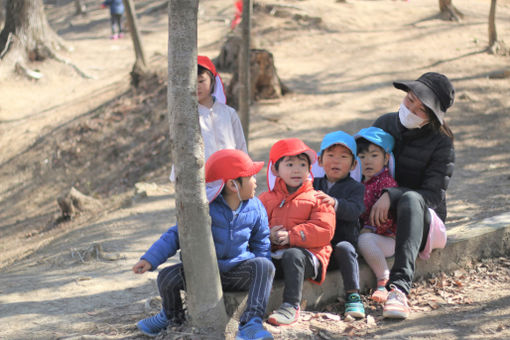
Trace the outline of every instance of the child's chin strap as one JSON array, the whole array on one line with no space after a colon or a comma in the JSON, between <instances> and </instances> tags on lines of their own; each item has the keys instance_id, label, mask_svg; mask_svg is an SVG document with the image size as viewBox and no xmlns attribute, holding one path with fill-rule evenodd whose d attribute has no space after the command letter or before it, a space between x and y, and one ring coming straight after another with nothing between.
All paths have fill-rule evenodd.
<instances>
[{"instance_id":1,"label":"child's chin strap","mask_svg":"<svg viewBox=\"0 0 510 340\"><path fill-rule=\"evenodd\" d=\"M238 184L237 186L236 180L233 180L234 185L236 188L237 195L241 203L243 201L239 192Z\"/></svg>"}]
</instances>

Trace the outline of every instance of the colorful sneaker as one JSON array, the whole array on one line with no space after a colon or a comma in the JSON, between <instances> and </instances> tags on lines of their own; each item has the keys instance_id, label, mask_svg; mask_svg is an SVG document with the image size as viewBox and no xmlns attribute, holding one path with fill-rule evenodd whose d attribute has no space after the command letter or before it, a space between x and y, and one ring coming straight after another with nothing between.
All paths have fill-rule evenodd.
<instances>
[{"instance_id":1,"label":"colorful sneaker","mask_svg":"<svg viewBox=\"0 0 510 340\"><path fill-rule=\"evenodd\" d=\"M152 337L156 337L162 330L166 329L169 324L169 321L165 314L163 310L161 310L160 313L148 318L139 321L136 325L139 330L146 335Z\"/></svg>"},{"instance_id":2,"label":"colorful sneaker","mask_svg":"<svg viewBox=\"0 0 510 340\"><path fill-rule=\"evenodd\" d=\"M295 307L288 303L284 302L279 308L270 315L267 321L268 323L279 326L292 324L298 321L299 317L299 310L300 312L299 306Z\"/></svg>"},{"instance_id":3,"label":"colorful sneaker","mask_svg":"<svg viewBox=\"0 0 510 340\"><path fill-rule=\"evenodd\" d=\"M123 33L119 33L118 36L119 39L121 39L125 36L124 35Z\"/></svg>"},{"instance_id":4,"label":"colorful sneaker","mask_svg":"<svg viewBox=\"0 0 510 340\"><path fill-rule=\"evenodd\" d=\"M383 309L383 317L388 318L405 319L409 316L410 310L407 303L407 299L405 294L394 285L390 285L391 290L388 294L386 302Z\"/></svg>"},{"instance_id":5,"label":"colorful sneaker","mask_svg":"<svg viewBox=\"0 0 510 340\"><path fill-rule=\"evenodd\" d=\"M349 315L355 318L364 318L365 316L365 312L364 307L359 294L357 293L352 293L348 295L347 300L345 304L345 313L343 313L347 316Z\"/></svg>"},{"instance_id":6,"label":"colorful sneaker","mask_svg":"<svg viewBox=\"0 0 510 340\"><path fill-rule=\"evenodd\" d=\"M388 281L387 279L383 279L378 281L376 290L372 293L371 298L374 302L382 303L386 302L388 294L388 292L385 287Z\"/></svg>"},{"instance_id":7,"label":"colorful sneaker","mask_svg":"<svg viewBox=\"0 0 510 340\"><path fill-rule=\"evenodd\" d=\"M115 40L117 40L119 38L117 34L113 34L110 38L110 39Z\"/></svg>"},{"instance_id":8,"label":"colorful sneaker","mask_svg":"<svg viewBox=\"0 0 510 340\"><path fill-rule=\"evenodd\" d=\"M263 327L261 318L255 317L251 319L245 324L240 326L236 336L236 340L274 340L272 334Z\"/></svg>"}]
</instances>

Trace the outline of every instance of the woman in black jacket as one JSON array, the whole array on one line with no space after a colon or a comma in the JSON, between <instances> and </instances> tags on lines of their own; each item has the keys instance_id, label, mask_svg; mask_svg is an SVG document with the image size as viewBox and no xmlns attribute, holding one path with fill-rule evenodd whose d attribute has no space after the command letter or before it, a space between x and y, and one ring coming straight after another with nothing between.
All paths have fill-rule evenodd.
<instances>
[{"instance_id":1,"label":"woman in black jacket","mask_svg":"<svg viewBox=\"0 0 510 340\"><path fill-rule=\"evenodd\" d=\"M373 125L390 133L395 139L394 153L396 166L395 177L399 187L388 188L372 208L370 215L372 225L378 225L387 219L389 209L396 215L397 227L394 264L391 270L387 288L389 292L382 315L387 318L407 318L409 314L406 295L409 293L412 283L417 255L425 246L427 239L431 217L428 207L433 209L442 220L446 220L446 210L445 193L454 168L454 157L453 134L444 121L445 112L453 104L455 91L448 78L440 73L429 72L424 74L414 81L394 82L395 87L407 92L398 112L385 114L378 118Z\"/></svg>"}]
</instances>

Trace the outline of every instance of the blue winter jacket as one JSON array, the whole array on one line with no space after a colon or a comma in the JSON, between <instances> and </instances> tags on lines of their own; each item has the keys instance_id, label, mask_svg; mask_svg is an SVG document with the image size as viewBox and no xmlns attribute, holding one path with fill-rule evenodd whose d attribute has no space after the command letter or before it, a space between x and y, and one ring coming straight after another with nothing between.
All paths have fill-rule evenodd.
<instances>
[{"instance_id":1,"label":"blue winter jacket","mask_svg":"<svg viewBox=\"0 0 510 340\"><path fill-rule=\"evenodd\" d=\"M124 12L124 7L123 0L107 0L102 3L106 6L109 6L110 8L110 13L113 14L123 14Z\"/></svg>"},{"instance_id":2,"label":"blue winter jacket","mask_svg":"<svg viewBox=\"0 0 510 340\"><path fill-rule=\"evenodd\" d=\"M268 220L266 210L258 198L253 198L242 202L237 211L232 211L220 194L209 206L212 223L212 233L220 272L227 272L244 261L257 257L265 257L271 260ZM177 224L160 237L141 258L147 260L152 266L151 270L155 270L158 266L177 253L180 248Z\"/></svg>"}]
</instances>

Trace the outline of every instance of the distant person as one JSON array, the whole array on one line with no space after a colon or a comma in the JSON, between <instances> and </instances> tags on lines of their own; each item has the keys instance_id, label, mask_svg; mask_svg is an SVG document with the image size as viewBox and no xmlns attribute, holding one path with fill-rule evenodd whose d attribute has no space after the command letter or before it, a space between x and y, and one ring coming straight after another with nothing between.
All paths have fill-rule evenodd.
<instances>
[{"instance_id":1,"label":"distant person","mask_svg":"<svg viewBox=\"0 0 510 340\"><path fill-rule=\"evenodd\" d=\"M124 11L124 7L123 0L105 0L102 4L102 8L110 7L111 24L111 28L112 32L111 39L116 40L123 37L122 22L122 18Z\"/></svg>"},{"instance_id":2,"label":"distant person","mask_svg":"<svg viewBox=\"0 0 510 340\"><path fill-rule=\"evenodd\" d=\"M364 202L366 211L361 215L362 228L358 242L358 250L376 276L377 286L371 297L376 302L385 302L388 294L386 288L390 273L386 258L394 255L395 245L396 224L390 213L387 220L378 226L371 226L369 216L372 206L383 193L384 189L396 187L397 183L392 176L389 165L393 158L394 137L377 127L370 127L361 130L354 136L356 140L358 157L361 163L362 175L362 182L365 187Z\"/></svg>"},{"instance_id":3,"label":"distant person","mask_svg":"<svg viewBox=\"0 0 510 340\"><path fill-rule=\"evenodd\" d=\"M205 160L207 160L211 154L222 149L238 149L247 152L247 147L242 125L236 111L231 107L226 104L226 98L222 81L212 61L206 56L198 56L198 67L197 90L199 121L204 147ZM172 172L170 176L170 181L175 181L175 176L174 169L172 166Z\"/></svg>"},{"instance_id":4,"label":"distant person","mask_svg":"<svg viewBox=\"0 0 510 340\"><path fill-rule=\"evenodd\" d=\"M246 308L240 318L239 328L236 339L273 339L272 334L263 328L262 321L270 294L275 271L270 255L270 245L267 215L262 203L255 196L256 182L255 175L263 166L263 162L253 162L247 154L240 150L224 149L213 154L206 162L205 170L206 182L213 187L208 192L211 227L222 285L226 291L249 291ZM149 336L156 336L170 325L181 324L184 320L183 304L180 293L185 287L183 264L179 263L161 270L157 279L158 288L162 299L163 309L157 314L138 322L137 327L143 333ZM133 267L134 273L141 274L149 270L154 270L180 249L177 226L173 226L157 240Z\"/></svg>"},{"instance_id":5,"label":"distant person","mask_svg":"<svg viewBox=\"0 0 510 340\"><path fill-rule=\"evenodd\" d=\"M383 316L387 318L408 318L410 311L406 300L411 288L415 267L415 261L420 251L430 251L429 247L444 245L446 241L438 223L430 223L437 217L443 223L447 216L446 201L446 191L453 172L455 156L453 141L453 134L445 122L445 112L453 105L455 91L450 81L445 75L433 72L429 72L420 76L417 80L394 82L395 87L407 92L398 112L383 114L372 124L391 134L395 140L394 154L395 158L395 178L400 186L385 189L370 211L370 225L378 227L388 220L389 212L393 213L397 223L394 261L386 288L390 291L383 309ZM436 224L437 230L430 227ZM430 208L437 214L431 214Z\"/></svg>"},{"instance_id":6,"label":"distant person","mask_svg":"<svg viewBox=\"0 0 510 340\"><path fill-rule=\"evenodd\" d=\"M269 220L272 255L277 271L275 276L284 280L283 302L279 308L269 315L267 322L274 325L289 325L298 321L304 280L308 279L317 284L321 284L325 279L326 271L332 251L330 241L334 234L335 220L333 208L326 204L321 203L315 196L316 193L309 178L311 165L316 159L316 153L297 138L281 139L273 145L270 151L270 162L267 170L277 177L273 187L259 196L267 211Z\"/></svg>"},{"instance_id":7,"label":"distant person","mask_svg":"<svg viewBox=\"0 0 510 340\"><path fill-rule=\"evenodd\" d=\"M358 256L356 250L360 229L360 216L364 210L364 186L356 180L352 178L350 173L357 167L356 152L356 142L352 136L342 131L336 131L326 134L321 143L319 154L319 165L324 169L325 177L316 177L313 183L314 189L319 191L318 198L335 209L336 226L333 238L331 242L333 249L333 258L329 268L339 268L343 280L343 284L346 295L345 310L344 315L356 318L365 318L365 310L359 293L360 289Z\"/></svg>"}]
</instances>

